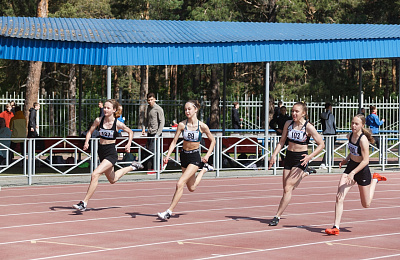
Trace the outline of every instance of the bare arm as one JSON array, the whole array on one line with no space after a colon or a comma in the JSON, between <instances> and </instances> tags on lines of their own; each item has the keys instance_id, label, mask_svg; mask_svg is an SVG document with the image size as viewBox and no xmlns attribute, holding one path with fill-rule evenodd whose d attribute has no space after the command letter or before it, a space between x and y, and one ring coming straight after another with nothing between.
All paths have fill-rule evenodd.
<instances>
[{"instance_id":1,"label":"bare arm","mask_svg":"<svg viewBox=\"0 0 400 260\"><path fill-rule=\"evenodd\" d=\"M216 143L216 141L214 137L211 133L209 128L206 124L202 123L201 124L201 128L202 132L206 134L207 138L211 141L209 148L206 154L202 159L202 160L204 163L208 162L208 160L212 153Z\"/></svg>"},{"instance_id":2,"label":"bare arm","mask_svg":"<svg viewBox=\"0 0 400 260\"><path fill-rule=\"evenodd\" d=\"M168 152L166 156L163 160L164 164L167 163L168 163L169 158L176 146L177 140L178 142L179 137L185 126L182 121L178 125L174 138L171 143L169 147Z\"/></svg>"},{"instance_id":3,"label":"bare arm","mask_svg":"<svg viewBox=\"0 0 400 260\"><path fill-rule=\"evenodd\" d=\"M96 118L94 122L90 128L86 135L85 144L84 142L83 150L87 150L89 146L89 141L94 130L99 126L100 122L100 118Z\"/></svg>"},{"instance_id":4,"label":"bare arm","mask_svg":"<svg viewBox=\"0 0 400 260\"><path fill-rule=\"evenodd\" d=\"M320 135L312 124L307 124L306 131L309 132L317 144L318 145L316 149L310 154L305 156L304 157L301 161L302 161L302 164L300 165L306 166L309 161L315 156L322 151L325 146L321 135Z\"/></svg>"},{"instance_id":5,"label":"bare arm","mask_svg":"<svg viewBox=\"0 0 400 260\"><path fill-rule=\"evenodd\" d=\"M120 129L128 133L128 141L126 145L125 146L125 152L130 152L130 149L133 137L133 131L123 123L121 121L117 121L117 130Z\"/></svg>"},{"instance_id":6,"label":"bare arm","mask_svg":"<svg viewBox=\"0 0 400 260\"><path fill-rule=\"evenodd\" d=\"M274 165L276 161L276 157L281 149L284 145L286 141L287 137L288 129L288 127L292 121L293 120L289 120L285 123L280 141L275 148L273 154L272 154L269 162L269 166L268 169L269 169Z\"/></svg>"}]
</instances>

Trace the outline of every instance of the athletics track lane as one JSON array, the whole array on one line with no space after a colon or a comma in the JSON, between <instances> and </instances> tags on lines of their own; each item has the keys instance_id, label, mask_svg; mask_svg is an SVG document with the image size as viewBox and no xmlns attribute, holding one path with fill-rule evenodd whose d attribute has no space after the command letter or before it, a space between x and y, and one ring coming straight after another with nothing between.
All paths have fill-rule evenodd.
<instances>
[{"instance_id":1,"label":"athletics track lane","mask_svg":"<svg viewBox=\"0 0 400 260\"><path fill-rule=\"evenodd\" d=\"M86 191L87 183L80 185L37 186L31 187L3 188L0 194L0 259L198 259L382 259L400 259L400 173L385 173L389 180L378 184L371 209L361 208L357 186L353 188L346 198L340 236L327 236L321 231L332 226L334 214L334 203L339 175L318 175L307 177L294 192L291 203L277 227L269 227L268 222L275 213L282 193L281 176L203 180L195 193L189 193L186 189L173 217L167 223L156 219L156 212L165 210L168 206L174 191L175 181L158 181L109 184L100 184L89 205L89 210L83 213L72 210L71 205L82 199Z\"/></svg>"}]
</instances>

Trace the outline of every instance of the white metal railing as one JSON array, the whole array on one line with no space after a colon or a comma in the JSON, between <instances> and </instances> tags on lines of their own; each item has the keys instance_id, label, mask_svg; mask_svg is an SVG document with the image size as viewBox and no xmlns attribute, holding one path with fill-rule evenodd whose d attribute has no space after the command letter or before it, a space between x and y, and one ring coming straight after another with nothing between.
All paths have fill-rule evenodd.
<instances>
[{"instance_id":1,"label":"white metal railing","mask_svg":"<svg viewBox=\"0 0 400 260\"><path fill-rule=\"evenodd\" d=\"M78 131L78 120L82 124L81 131L87 130L88 125L99 115L98 100L105 100L97 94L90 96L88 94L82 99L81 118L69 118L70 105L74 103L76 108L76 117L78 117L78 100L53 93L49 93L40 96L39 101L41 105L39 112L39 131L41 136L67 136L72 123L77 122L76 127ZM234 101L238 101L240 105L239 110L240 117L243 118L243 129L263 129L263 99L261 95L249 95L245 94L238 96L231 96L227 98L226 121L226 128L231 128L231 110ZM379 117L386 119L385 123L381 126L381 130L399 130L399 98L378 98L362 97L362 105L366 111L366 115L370 114L369 106L373 105L377 107ZM346 97L331 98L332 108L332 112L335 116L337 129L341 130L350 128L351 117L358 112L359 104L358 97ZM320 115L324 110L324 102L320 100L313 100L312 97L300 97L295 100L289 100L282 97L283 105L287 106L287 112L290 114L293 104L298 101L305 100L307 104L310 121L320 130ZM174 119L185 118L184 112L182 108L185 100L165 100L158 96L158 103L164 110L166 126L169 126ZM123 115L126 119L125 124L132 128L137 128L139 120L139 106L143 103L139 100L135 100L127 98L122 98L118 101L123 105ZM23 106L25 101L23 94L10 93L0 96L0 108L4 109L6 104L12 100L18 105ZM199 119L206 122L209 117L211 102L206 100L200 100L201 105ZM223 103L224 102L220 101L220 110L221 112L220 119L222 123Z\"/></svg>"},{"instance_id":2,"label":"white metal railing","mask_svg":"<svg viewBox=\"0 0 400 260\"><path fill-rule=\"evenodd\" d=\"M9 154L13 153L14 157L11 161L8 156L0 164L0 177L24 176L28 177L28 184L32 184L32 179L36 176L73 175L90 174L99 164L97 153L98 145L98 139L91 139L88 152L82 149L84 138L72 138L38 138L22 139L0 138L0 150ZM215 176L219 177L220 171L255 170L262 170L267 174L277 174L278 170L284 168L280 164L280 159L287 147L283 147L277 157L277 162L270 171L266 170L272 152L281 137L271 135L266 148L264 136L260 135L246 135L226 136L216 135L216 145L209 162L215 168ZM167 153L169 144L172 140L172 135L167 135L160 137L150 137L155 139L155 148L154 152L146 147L147 137L134 137L131 146L131 151L138 162L144 163L149 160L153 160L155 179L160 179L161 173L180 172L179 152L182 147L182 140L178 142L167 169L162 171L162 159ZM370 144L370 165L380 167L384 171L387 167L400 166L400 148L399 134L395 138L387 135L379 135L380 141L380 147ZM337 168L340 161L348 155L346 135L324 136L324 140L330 149L325 149L310 161L310 166L318 167L324 154L327 156L327 169L321 171L332 172L332 168ZM117 138L116 148L119 154L123 153L127 138ZM19 149L11 149L1 141L24 141ZM123 168L132 162L119 160L114 167ZM204 137L205 143L201 144L203 155L207 150L209 143L208 139ZM317 146L312 139L309 146L311 151Z\"/></svg>"}]
</instances>

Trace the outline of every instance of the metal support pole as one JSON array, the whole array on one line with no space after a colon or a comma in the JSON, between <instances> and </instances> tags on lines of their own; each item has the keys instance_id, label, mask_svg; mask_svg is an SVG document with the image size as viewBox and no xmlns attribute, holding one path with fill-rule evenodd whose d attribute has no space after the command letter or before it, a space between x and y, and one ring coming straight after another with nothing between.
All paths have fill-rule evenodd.
<instances>
[{"instance_id":1,"label":"metal support pole","mask_svg":"<svg viewBox=\"0 0 400 260\"><path fill-rule=\"evenodd\" d=\"M397 75L399 82L398 81L399 85L399 94L398 98L399 102L398 117L398 125L397 123L398 131L398 136L397 136L399 139L400 135L400 59L397 59L397 68L398 70ZM400 143L398 146L398 153L399 157L398 162L400 165Z\"/></svg>"},{"instance_id":2,"label":"metal support pole","mask_svg":"<svg viewBox=\"0 0 400 260\"><path fill-rule=\"evenodd\" d=\"M79 109L78 113L79 117L78 132L78 137L81 135L82 131L82 97L83 93L82 86L82 66L83 65L79 64L79 104L78 102ZM79 153L79 160L81 160L81 153Z\"/></svg>"},{"instance_id":3,"label":"metal support pole","mask_svg":"<svg viewBox=\"0 0 400 260\"><path fill-rule=\"evenodd\" d=\"M107 99L111 99L112 98L111 95L111 66L107 66Z\"/></svg>"},{"instance_id":4,"label":"metal support pole","mask_svg":"<svg viewBox=\"0 0 400 260\"><path fill-rule=\"evenodd\" d=\"M362 98L363 100L362 89L362 61L363 60L359 59L359 108L358 113L361 113L362 105L363 101Z\"/></svg>"},{"instance_id":5,"label":"metal support pole","mask_svg":"<svg viewBox=\"0 0 400 260\"><path fill-rule=\"evenodd\" d=\"M33 155L32 148L32 138L28 139L28 185L32 185L32 166L33 164L32 159Z\"/></svg>"},{"instance_id":6,"label":"metal support pole","mask_svg":"<svg viewBox=\"0 0 400 260\"><path fill-rule=\"evenodd\" d=\"M265 128L264 137L264 146L266 155L265 157L264 164L266 171L268 168L268 157L269 159L268 152L268 141L269 135L268 137L269 115L269 92L270 84L269 80L270 74L270 62L266 62L265 73L265 113L264 130Z\"/></svg>"},{"instance_id":7,"label":"metal support pole","mask_svg":"<svg viewBox=\"0 0 400 260\"><path fill-rule=\"evenodd\" d=\"M227 109L226 102L226 91L227 73L227 65L225 64L223 64L223 124L222 135L225 136L226 122L226 112L227 114L226 107Z\"/></svg>"}]
</instances>

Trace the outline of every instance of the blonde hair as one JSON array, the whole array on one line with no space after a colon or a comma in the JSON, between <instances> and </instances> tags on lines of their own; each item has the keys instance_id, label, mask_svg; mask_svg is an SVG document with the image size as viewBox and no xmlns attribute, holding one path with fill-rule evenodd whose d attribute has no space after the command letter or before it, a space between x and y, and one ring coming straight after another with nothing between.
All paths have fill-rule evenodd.
<instances>
[{"instance_id":1,"label":"blonde hair","mask_svg":"<svg viewBox=\"0 0 400 260\"><path fill-rule=\"evenodd\" d=\"M367 128L365 128L366 119L364 115L362 114L358 114L353 117L355 117L359 118L362 122L363 127L361 128L362 132L367 138L370 143L373 144L375 143L375 139L373 138L371 130Z\"/></svg>"},{"instance_id":2,"label":"blonde hair","mask_svg":"<svg viewBox=\"0 0 400 260\"><path fill-rule=\"evenodd\" d=\"M117 119L122 113L122 106L114 99L109 99L104 103L108 102L112 104L114 110L115 109L116 109L116 113L115 111L114 115ZM121 106L121 109L118 108Z\"/></svg>"},{"instance_id":3,"label":"blonde hair","mask_svg":"<svg viewBox=\"0 0 400 260\"><path fill-rule=\"evenodd\" d=\"M188 103L192 104L195 108L200 109L200 105L198 101L196 100L190 100L185 103Z\"/></svg>"},{"instance_id":4,"label":"blonde hair","mask_svg":"<svg viewBox=\"0 0 400 260\"><path fill-rule=\"evenodd\" d=\"M305 114L305 116L304 116L307 121L308 119L308 109L305 102L296 102L293 106L293 107L297 105L302 107L302 109Z\"/></svg>"}]
</instances>

